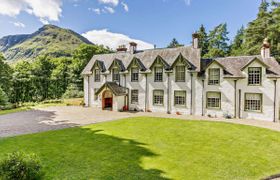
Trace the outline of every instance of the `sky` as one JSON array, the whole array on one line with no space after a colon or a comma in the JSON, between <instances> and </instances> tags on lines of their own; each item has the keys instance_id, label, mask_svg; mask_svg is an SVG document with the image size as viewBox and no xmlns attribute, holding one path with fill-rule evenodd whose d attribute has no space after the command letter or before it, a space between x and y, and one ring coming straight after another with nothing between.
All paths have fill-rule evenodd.
<instances>
[{"instance_id":1,"label":"sky","mask_svg":"<svg viewBox=\"0 0 280 180\"><path fill-rule=\"evenodd\" d=\"M209 30L221 23L227 23L229 32L229 37L232 39L239 28L243 25L245 26L256 17L261 0L0 0L0 37L8 35L32 33L45 24L52 24L61 27L71 29L81 34L96 44L103 44L113 49L117 48L120 44L126 44L131 41L138 43L139 49L149 49L155 47L166 47L174 37L182 44L190 44L192 37L192 33L196 31L202 24Z\"/></svg>"}]
</instances>

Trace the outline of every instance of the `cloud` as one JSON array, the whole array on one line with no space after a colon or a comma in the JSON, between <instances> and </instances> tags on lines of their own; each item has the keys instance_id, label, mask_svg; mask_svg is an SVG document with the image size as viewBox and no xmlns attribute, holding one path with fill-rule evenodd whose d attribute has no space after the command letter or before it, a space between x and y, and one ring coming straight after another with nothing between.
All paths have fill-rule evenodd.
<instances>
[{"instance_id":1,"label":"cloud","mask_svg":"<svg viewBox=\"0 0 280 180\"><path fill-rule=\"evenodd\" d=\"M99 3L104 4L108 4L113 6L117 6L119 4L119 0L98 0Z\"/></svg>"},{"instance_id":2,"label":"cloud","mask_svg":"<svg viewBox=\"0 0 280 180\"><path fill-rule=\"evenodd\" d=\"M191 5L191 0L185 0L186 5Z\"/></svg>"},{"instance_id":3,"label":"cloud","mask_svg":"<svg viewBox=\"0 0 280 180\"><path fill-rule=\"evenodd\" d=\"M123 2L121 3L125 11L128 12L129 10L129 8L127 4Z\"/></svg>"},{"instance_id":4,"label":"cloud","mask_svg":"<svg viewBox=\"0 0 280 180\"><path fill-rule=\"evenodd\" d=\"M1 0L0 7L0 13L1 15L5 15L13 17L15 17L21 13L23 11L24 11L39 18L41 22L44 21L59 21L62 11L61 7L62 5L62 0Z\"/></svg>"},{"instance_id":5,"label":"cloud","mask_svg":"<svg viewBox=\"0 0 280 180\"><path fill-rule=\"evenodd\" d=\"M9 22L11 23L16 27L25 28L25 24L24 24L20 22Z\"/></svg>"},{"instance_id":6,"label":"cloud","mask_svg":"<svg viewBox=\"0 0 280 180\"><path fill-rule=\"evenodd\" d=\"M151 49L155 46L154 45L140 40L130 38L129 36L123 34L110 32L109 33L108 29L103 29L101 30L92 30L82 34L82 35L93 43L95 44L107 46L110 48L115 50L116 49L121 45L128 45L130 41L131 42L136 42L138 45L138 49L140 50L147 49Z\"/></svg>"},{"instance_id":7,"label":"cloud","mask_svg":"<svg viewBox=\"0 0 280 180\"><path fill-rule=\"evenodd\" d=\"M111 14L115 13L115 10L111 7L105 6L103 10L105 10L102 12L106 13L107 12Z\"/></svg>"}]
</instances>

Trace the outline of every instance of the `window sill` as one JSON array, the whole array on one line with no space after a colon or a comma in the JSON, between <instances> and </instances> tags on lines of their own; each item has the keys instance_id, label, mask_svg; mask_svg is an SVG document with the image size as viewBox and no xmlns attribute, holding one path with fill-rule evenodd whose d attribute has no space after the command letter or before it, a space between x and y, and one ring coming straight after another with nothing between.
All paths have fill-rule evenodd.
<instances>
[{"instance_id":1,"label":"window sill","mask_svg":"<svg viewBox=\"0 0 280 180\"><path fill-rule=\"evenodd\" d=\"M257 111L251 110L244 110L244 112L251 113L256 113L260 114L264 112L262 111L261 111L257 110L259 111L255 110Z\"/></svg>"},{"instance_id":2,"label":"window sill","mask_svg":"<svg viewBox=\"0 0 280 180\"><path fill-rule=\"evenodd\" d=\"M187 108L187 106L185 105L174 105L175 108Z\"/></svg>"},{"instance_id":3,"label":"window sill","mask_svg":"<svg viewBox=\"0 0 280 180\"><path fill-rule=\"evenodd\" d=\"M205 108L208 110L214 110L221 111L223 109L219 108Z\"/></svg>"}]
</instances>

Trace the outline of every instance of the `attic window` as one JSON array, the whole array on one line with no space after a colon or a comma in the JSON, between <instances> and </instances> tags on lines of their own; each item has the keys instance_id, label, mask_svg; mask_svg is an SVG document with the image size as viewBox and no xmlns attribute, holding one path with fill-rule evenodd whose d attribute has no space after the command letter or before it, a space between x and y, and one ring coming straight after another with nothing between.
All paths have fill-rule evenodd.
<instances>
[{"instance_id":1,"label":"attic window","mask_svg":"<svg viewBox=\"0 0 280 180\"><path fill-rule=\"evenodd\" d=\"M99 69L95 69L94 77L95 81L96 82L100 82L100 70Z\"/></svg>"},{"instance_id":2,"label":"attic window","mask_svg":"<svg viewBox=\"0 0 280 180\"><path fill-rule=\"evenodd\" d=\"M154 73L155 77L153 78L155 78L155 82L162 82L163 80L163 67L155 67L155 75Z\"/></svg>"},{"instance_id":3,"label":"attic window","mask_svg":"<svg viewBox=\"0 0 280 180\"><path fill-rule=\"evenodd\" d=\"M261 74L262 68L260 67L249 67L248 70L248 85L260 85L261 83Z\"/></svg>"},{"instance_id":4,"label":"attic window","mask_svg":"<svg viewBox=\"0 0 280 180\"><path fill-rule=\"evenodd\" d=\"M208 84L211 85L219 85L220 81L220 69L218 68L212 68L210 69L209 70L209 77Z\"/></svg>"},{"instance_id":5,"label":"attic window","mask_svg":"<svg viewBox=\"0 0 280 180\"><path fill-rule=\"evenodd\" d=\"M131 69L131 81L134 82L138 82L139 78L139 69L136 67L135 67Z\"/></svg>"},{"instance_id":6,"label":"attic window","mask_svg":"<svg viewBox=\"0 0 280 180\"><path fill-rule=\"evenodd\" d=\"M119 69L118 68L114 68L112 72L113 80L113 81L118 82L120 79Z\"/></svg>"}]
</instances>

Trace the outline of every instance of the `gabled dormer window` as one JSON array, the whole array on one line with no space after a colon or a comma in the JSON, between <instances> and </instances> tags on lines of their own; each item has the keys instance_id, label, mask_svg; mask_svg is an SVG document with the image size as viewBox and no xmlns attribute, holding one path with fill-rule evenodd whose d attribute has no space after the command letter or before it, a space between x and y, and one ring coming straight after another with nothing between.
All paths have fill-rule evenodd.
<instances>
[{"instance_id":1,"label":"gabled dormer window","mask_svg":"<svg viewBox=\"0 0 280 180\"><path fill-rule=\"evenodd\" d=\"M113 81L118 82L119 82L120 78L120 72L118 68L113 68L112 71L112 77Z\"/></svg>"},{"instance_id":2,"label":"gabled dormer window","mask_svg":"<svg viewBox=\"0 0 280 180\"><path fill-rule=\"evenodd\" d=\"M183 65L177 65L175 69L176 73L175 76L176 82L185 82L185 66Z\"/></svg>"},{"instance_id":3,"label":"gabled dormer window","mask_svg":"<svg viewBox=\"0 0 280 180\"><path fill-rule=\"evenodd\" d=\"M99 69L95 69L94 74L94 78L95 82L100 82L100 78L101 80L100 75L100 70Z\"/></svg>"},{"instance_id":4,"label":"gabled dormer window","mask_svg":"<svg viewBox=\"0 0 280 180\"><path fill-rule=\"evenodd\" d=\"M160 67L155 67L154 70L154 75L155 77L154 76L155 82L162 82L163 80L163 67L162 66Z\"/></svg>"},{"instance_id":5,"label":"gabled dormer window","mask_svg":"<svg viewBox=\"0 0 280 180\"><path fill-rule=\"evenodd\" d=\"M251 86L257 85L261 85L261 80L262 80L261 76L262 68L260 67L249 67L248 70L248 85L253 85Z\"/></svg>"},{"instance_id":6,"label":"gabled dormer window","mask_svg":"<svg viewBox=\"0 0 280 180\"><path fill-rule=\"evenodd\" d=\"M220 83L220 69L218 68L210 68L209 71L208 85L219 85Z\"/></svg>"},{"instance_id":7,"label":"gabled dormer window","mask_svg":"<svg viewBox=\"0 0 280 180\"><path fill-rule=\"evenodd\" d=\"M131 67L131 81L134 82L138 82L139 78L139 69L137 67L133 67L132 69Z\"/></svg>"}]
</instances>

